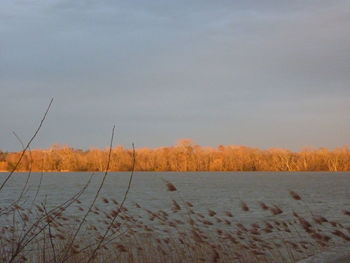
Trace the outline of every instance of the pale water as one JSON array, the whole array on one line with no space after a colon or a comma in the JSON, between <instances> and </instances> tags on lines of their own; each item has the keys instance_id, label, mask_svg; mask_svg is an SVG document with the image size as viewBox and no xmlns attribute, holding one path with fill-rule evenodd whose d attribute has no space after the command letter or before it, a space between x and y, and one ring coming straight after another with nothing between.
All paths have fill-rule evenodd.
<instances>
[{"instance_id":1,"label":"pale water","mask_svg":"<svg viewBox=\"0 0 350 263\"><path fill-rule=\"evenodd\" d=\"M172 198L179 202L190 201L195 206L195 210L206 212L208 208L221 213L229 209L242 222L251 222L260 221L271 217L270 213L260 209L257 201L262 201L268 204L275 204L286 211L286 216L290 217L290 212L294 210L302 214L310 214L310 210L314 213L345 224L348 218L341 213L344 208L350 210L350 173L323 173L313 172L303 173L299 172L291 173L267 172L229 172L225 173L219 172L197 172L193 173L135 172L132 182L131 189L127 197L126 205L130 207L136 202L143 206L152 210L162 209L166 211L170 209ZM37 202L45 201L48 207L62 203L83 188L92 173L44 173L42 180ZM125 193L131 173L109 173L100 196L121 200ZM15 173L0 194L0 206L3 207L16 200L27 178L27 173ZM22 202L22 206L30 206L37 190L40 179L40 173L33 173L29 181L29 187ZM92 176L92 181L84 194L80 198L83 204L88 205L93 198L102 179L102 172ZM175 192L168 192L165 185L165 180L172 182L179 190ZM303 201L295 201L289 195L289 189L298 192L302 197ZM252 210L248 213L240 210L240 200L244 200ZM0 176L1 182L7 174L3 172Z\"/></svg>"}]
</instances>

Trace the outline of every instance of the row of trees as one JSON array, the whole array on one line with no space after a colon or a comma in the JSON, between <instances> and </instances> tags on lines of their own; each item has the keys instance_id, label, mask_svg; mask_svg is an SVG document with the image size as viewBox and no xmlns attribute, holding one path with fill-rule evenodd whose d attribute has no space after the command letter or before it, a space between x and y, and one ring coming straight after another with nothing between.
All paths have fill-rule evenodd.
<instances>
[{"instance_id":1,"label":"row of trees","mask_svg":"<svg viewBox=\"0 0 350 263\"><path fill-rule=\"evenodd\" d=\"M175 146L155 148L156 149L144 148L136 149L136 171L143 171L350 171L350 152L348 146L331 150L323 148L317 149L306 149L299 152L294 152L284 149L272 149L264 150L242 146L220 146L216 148L204 147L194 144L190 139L182 139ZM43 150L33 150L26 153L18 168L18 172L31 170L36 171L104 171L108 158L109 149L92 149L86 150L74 149L67 146L54 145L50 148ZM133 163L133 154L131 149L119 146L112 149L110 164L110 171L131 171ZM10 171L16 164L22 152L13 152L9 153L0 151L0 171Z\"/></svg>"}]
</instances>

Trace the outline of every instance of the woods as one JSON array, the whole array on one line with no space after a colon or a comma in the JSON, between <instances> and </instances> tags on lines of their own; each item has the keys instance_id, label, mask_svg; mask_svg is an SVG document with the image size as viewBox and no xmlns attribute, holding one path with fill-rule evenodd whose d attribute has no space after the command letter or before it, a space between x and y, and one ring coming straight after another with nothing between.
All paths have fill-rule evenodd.
<instances>
[{"instance_id":1,"label":"woods","mask_svg":"<svg viewBox=\"0 0 350 263\"><path fill-rule=\"evenodd\" d=\"M174 146L154 148L136 148L136 171L143 171L259 171L350 171L350 152L348 147L343 147L330 150L325 148L313 149L306 149L296 152L285 149L273 148L265 150L243 146L229 145L225 146L221 145L215 148L199 146L189 139L181 139ZM76 149L63 145L54 145L47 149L38 149L27 152L20 165L18 171L58 171L104 171L107 160L108 149L90 149L86 150ZM112 155L110 167L110 171L130 171L132 164L132 150L118 146L112 149ZM0 171L8 171L12 169L22 152L0 152Z\"/></svg>"}]
</instances>

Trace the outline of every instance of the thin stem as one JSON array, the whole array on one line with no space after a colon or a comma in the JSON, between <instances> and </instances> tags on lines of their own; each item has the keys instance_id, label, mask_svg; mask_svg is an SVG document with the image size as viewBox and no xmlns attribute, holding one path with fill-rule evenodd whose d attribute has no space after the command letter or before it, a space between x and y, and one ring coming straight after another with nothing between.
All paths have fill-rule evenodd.
<instances>
[{"instance_id":1,"label":"thin stem","mask_svg":"<svg viewBox=\"0 0 350 263\"><path fill-rule=\"evenodd\" d=\"M13 174L17 169L25 154L30 145L37 135L42 126L45 119L53 102L53 98L52 98L48 106L42 119L41 120L39 125L34 134L29 141L26 146L23 150L20 156L20 157L15 165L12 169L8 176L6 177L4 181L1 185L0 188L0 192Z\"/></svg>"}]
</instances>

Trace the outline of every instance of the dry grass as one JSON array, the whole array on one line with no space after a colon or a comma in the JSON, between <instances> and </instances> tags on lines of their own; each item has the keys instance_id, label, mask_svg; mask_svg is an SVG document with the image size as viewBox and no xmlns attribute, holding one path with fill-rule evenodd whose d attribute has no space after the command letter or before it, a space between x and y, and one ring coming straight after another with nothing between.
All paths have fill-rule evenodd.
<instances>
[{"instance_id":1,"label":"dry grass","mask_svg":"<svg viewBox=\"0 0 350 263\"><path fill-rule=\"evenodd\" d=\"M24 208L17 204L1 209L0 246L1 262L194 262L293 262L331 247L350 242L350 228L319 215L310 214L307 218L296 211L290 215L286 215L283 208L260 202L261 210L268 215L269 221L246 224L235 219L235 214L252 212L247 203L241 200L241 207L234 211L218 211L209 207L207 213L199 213L191 202L173 200L168 209L152 211L137 204L127 208L116 200L101 196L90 210L90 214L83 220L82 215L89 209L90 204L82 204L79 198L87 186L59 207L48 210L44 202L29 208ZM306 210L299 194L290 191L291 198L300 203L301 212ZM176 192L176 187L167 181L165 187L172 192ZM344 216L349 216L349 210L343 210Z\"/></svg>"}]
</instances>

